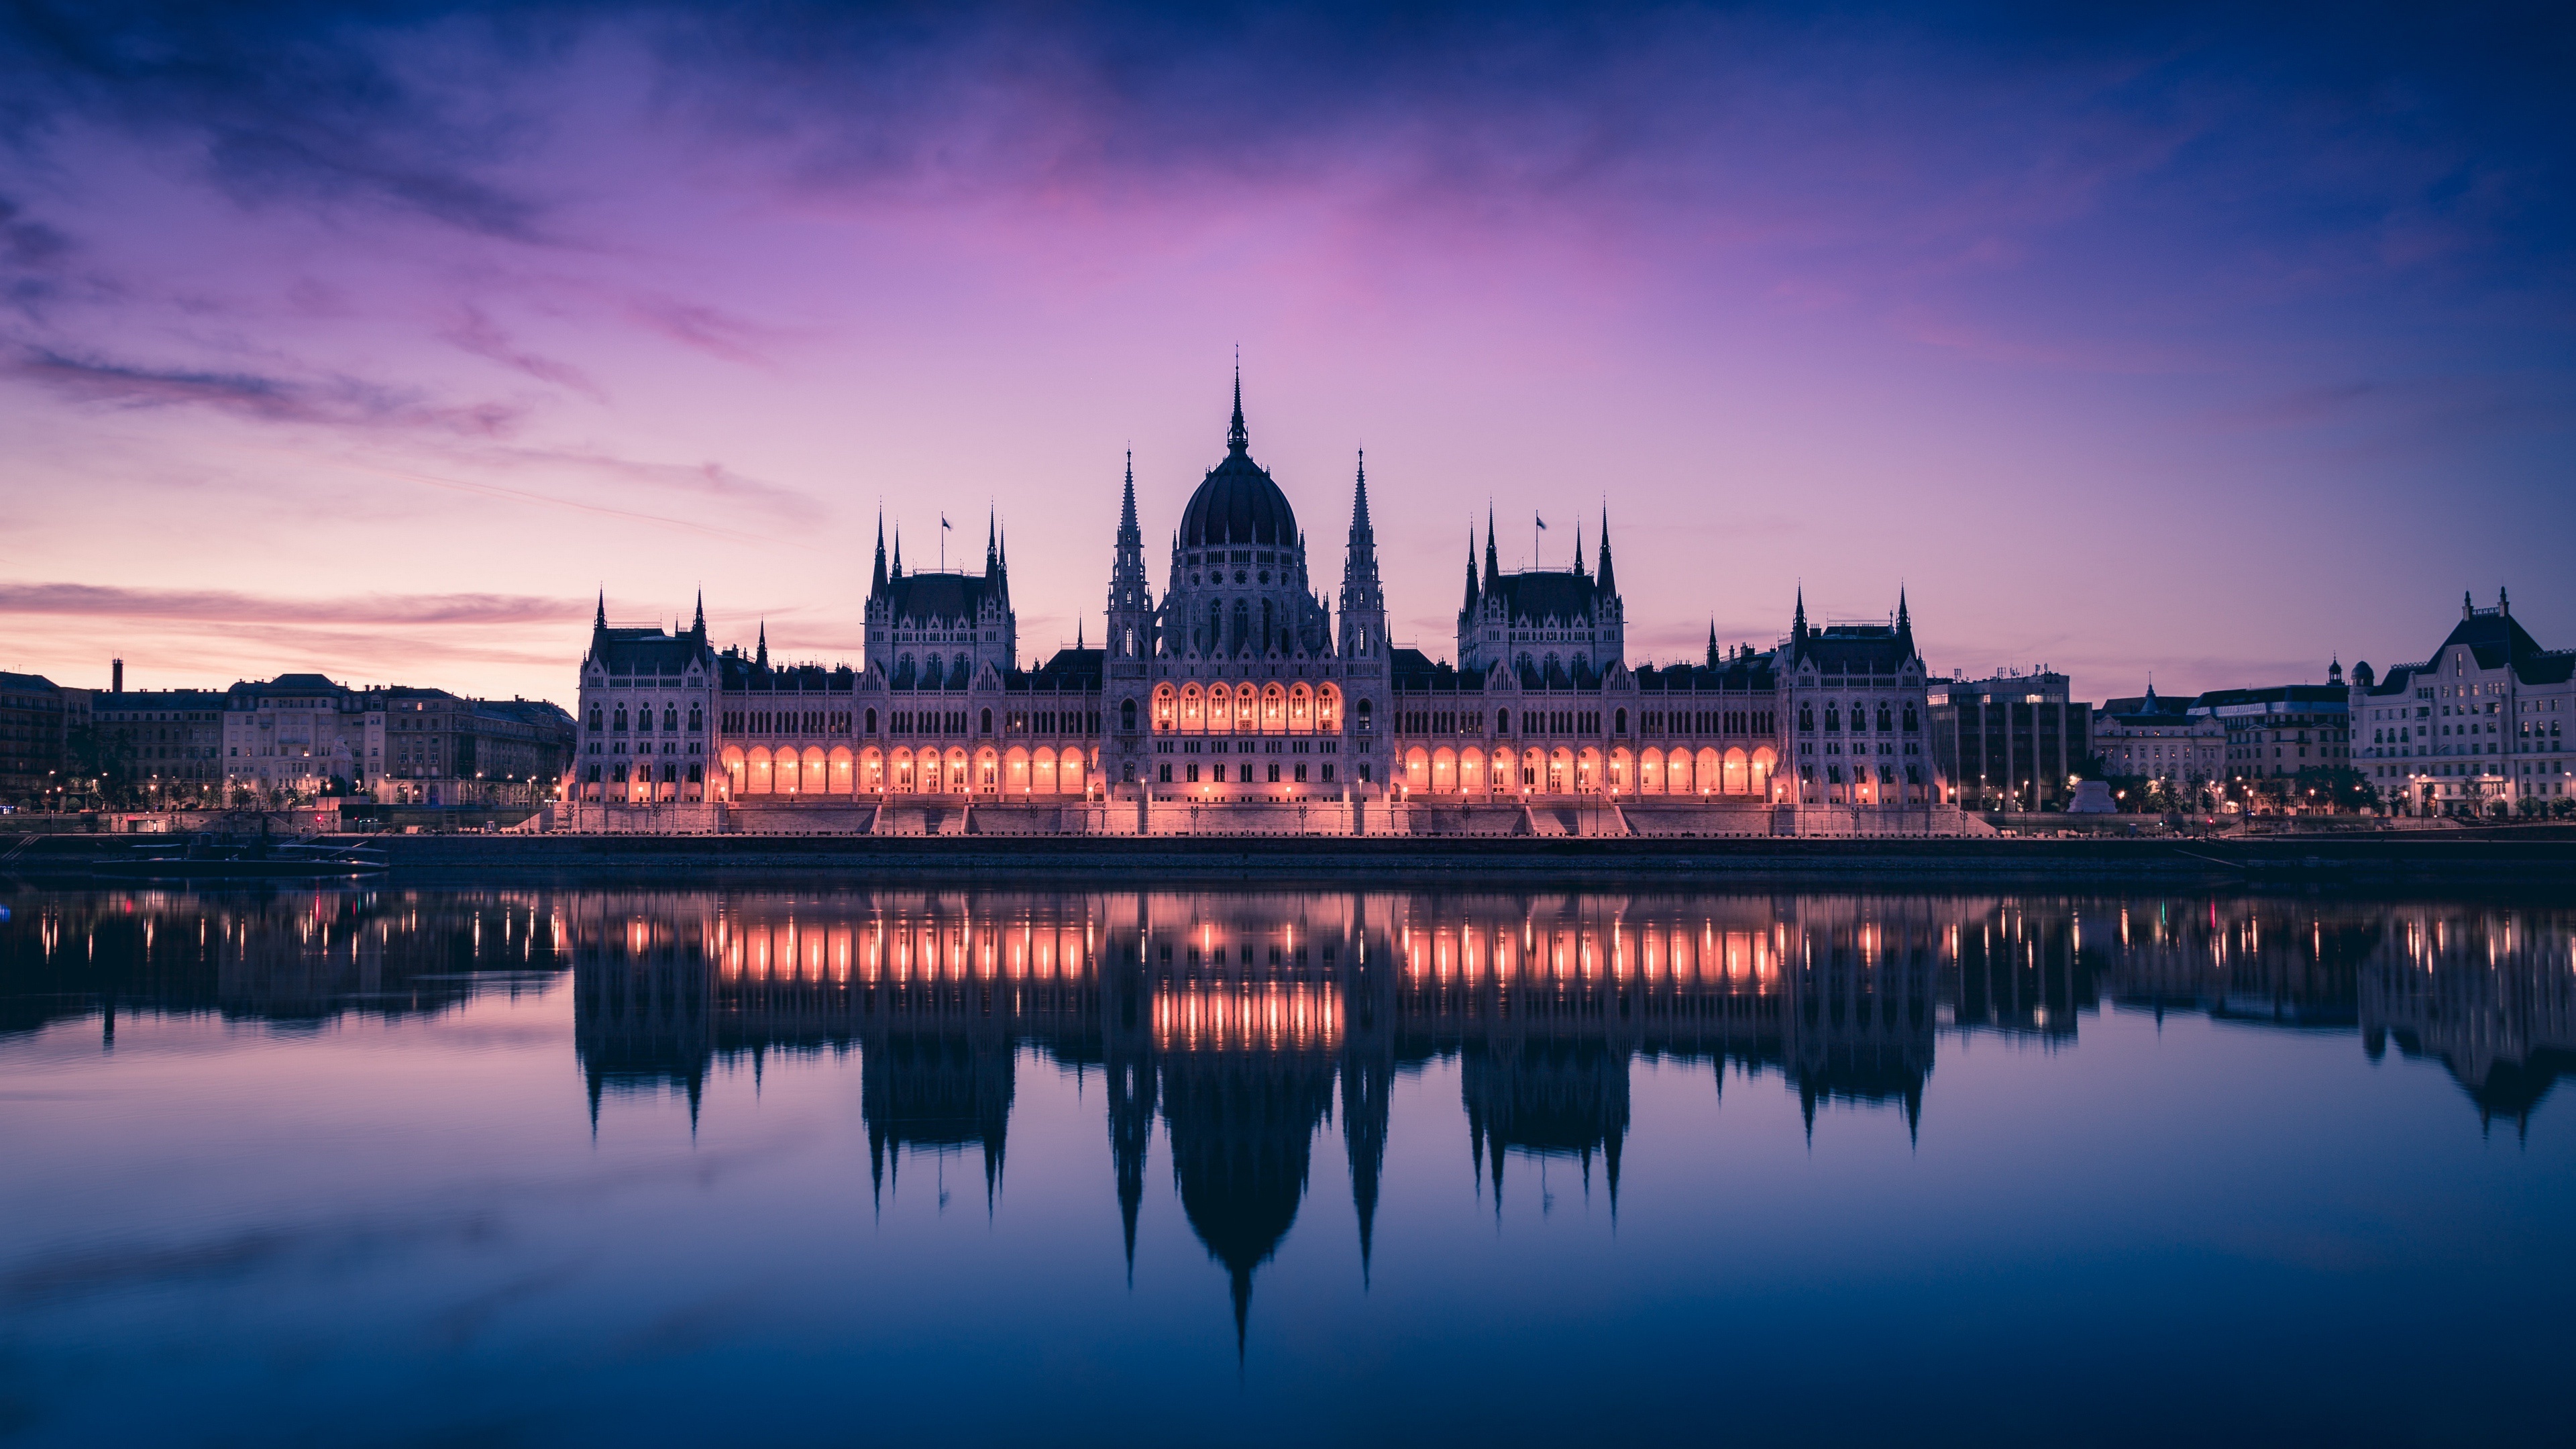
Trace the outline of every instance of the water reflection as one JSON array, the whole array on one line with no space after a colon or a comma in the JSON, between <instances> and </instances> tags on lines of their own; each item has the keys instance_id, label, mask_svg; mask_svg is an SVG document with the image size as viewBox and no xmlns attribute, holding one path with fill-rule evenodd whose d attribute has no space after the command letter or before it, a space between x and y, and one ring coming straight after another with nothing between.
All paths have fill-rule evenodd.
<instances>
[{"instance_id":1,"label":"water reflection","mask_svg":"<svg viewBox=\"0 0 2576 1449\"><path fill-rule=\"evenodd\" d=\"M1796 1097L1811 1141L1823 1109L1896 1112L1919 1135L1939 1039L1994 1034L2065 1050L2103 1009L2195 1014L2255 1029L2357 1034L2367 1052L2439 1061L2487 1125L2503 1118L2520 1130L2576 1061L2576 915L2562 910L2290 898L1233 892L729 891L528 890L208 896L138 892L23 897L0 931L0 1043L93 1017L110 1047L119 1016L203 1013L301 1031L350 1013L405 1019L445 1012L481 993L541 990L571 971L573 1041L593 1121L638 1095L678 1094L695 1118L711 1074L855 1053L872 1190L885 1193L909 1156L977 1157L989 1207L1002 1193L1018 1071L1039 1060L1105 1085L1106 1135L1130 1276L1158 1128L1187 1226L1228 1279L1239 1343L1257 1275L1290 1235L1311 1187L1319 1132L1340 1131L1362 1275L1369 1273L1395 1081L1439 1059L1454 1059L1473 1171L1500 1215L1509 1163L1565 1162L1617 1210L1634 1072L1646 1062L1704 1072L1720 1094L1775 1079Z\"/></svg>"}]
</instances>

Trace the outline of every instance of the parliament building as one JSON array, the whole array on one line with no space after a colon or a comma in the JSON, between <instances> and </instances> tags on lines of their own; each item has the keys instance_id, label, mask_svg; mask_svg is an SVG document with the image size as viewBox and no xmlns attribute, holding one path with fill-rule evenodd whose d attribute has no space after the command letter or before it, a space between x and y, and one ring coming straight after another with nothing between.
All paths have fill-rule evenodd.
<instances>
[{"instance_id":1,"label":"parliament building","mask_svg":"<svg viewBox=\"0 0 2576 1449\"><path fill-rule=\"evenodd\" d=\"M1364 459L1354 471L1338 586L1326 594L1287 492L1251 455L1238 375L1225 453L1182 510L1158 593L1148 563L1129 458L1110 567L1104 635L1024 666L1018 648L1006 537L989 524L982 572L910 569L879 528L857 665L773 662L763 633L752 650L714 647L700 606L688 629L611 626L603 594L580 670L580 739L559 823L577 829L1048 833L1210 832L1615 835L1951 833L1969 829L1928 745L1927 673L1902 593L1888 622L1810 626L1801 597L1773 648L1710 644L1701 663L1630 667L1607 512L1589 565L1579 537L1570 569L1503 570L1489 517L1480 557L1471 530L1453 664L1390 641Z\"/></svg>"}]
</instances>

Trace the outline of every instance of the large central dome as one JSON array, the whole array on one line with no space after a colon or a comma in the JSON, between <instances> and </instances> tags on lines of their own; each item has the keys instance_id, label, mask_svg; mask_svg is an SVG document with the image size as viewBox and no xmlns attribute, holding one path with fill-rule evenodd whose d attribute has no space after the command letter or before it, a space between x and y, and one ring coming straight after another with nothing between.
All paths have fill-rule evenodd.
<instances>
[{"instance_id":1,"label":"large central dome","mask_svg":"<svg viewBox=\"0 0 2576 1449\"><path fill-rule=\"evenodd\" d=\"M1181 522L1180 545L1187 548L1241 544L1293 546L1299 537L1291 505L1269 474L1250 459L1238 375L1227 457L1209 472L1188 503Z\"/></svg>"}]
</instances>

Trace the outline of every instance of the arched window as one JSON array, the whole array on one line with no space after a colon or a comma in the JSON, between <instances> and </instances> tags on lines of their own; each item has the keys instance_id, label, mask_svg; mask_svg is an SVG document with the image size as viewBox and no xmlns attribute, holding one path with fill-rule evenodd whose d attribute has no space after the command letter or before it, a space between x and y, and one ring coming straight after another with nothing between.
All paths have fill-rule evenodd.
<instances>
[{"instance_id":1,"label":"arched window","mask_svg":"<svg viewBox=\"0 0 2576 1449\"><path fill-rule=\"evenodd\" d=\"M1362 732L1368 732L1372 729L1373 703L1370 699L1363 698L1356 703L1357 729Z\"/></svg>"},{"instance_id":2,"label":"arched window","mask_svg":"<svg viewBox=\"0 0 2576 1449\"><path fill-rule=\"evenodd\" d=\"M1221 600L1210 602L1203 652L1212 653L1218 652L1222 647L1223 617L1223 604Z\"/></svg>"},{"instance_id":3,"label":"arched window","mask_svg":"<svg viewBox=\"0 0 2576 1449\"><path fill-rule=\"evenodd\" d=\"M1269 652L1274 642L1274 607L1272 601L1266 599L1261 602L1261 619L1259 641L1259 652Z\"/></svg>"},{"instance_id":4,"label":"arched window","mask_svg":"<svg viewBox=\"0 0 2576 1449\"><path fill-rule=\"evenodd\" d=\"M1250 618L1248 601L1237 599L1234 606L1231 646L1234 651L1240 653L1246 646Z\"/></svg>"},{"instance_id":5,"label":"arched window","mask_svg":"<svg viewBox=\"0 0 2576 1449\"><path fill-rule=\"evenodd\" d=\"M662 727L665 732L674 732L677 728L677 712L675 707L667 704L663 710L663 720Z\"/></svg>"},{"instance_id":6,"label":"arched window","mask_svg":"<svg viewBox=\"0 0 2576 1449\"><path fill-rule=\"evenodd\" d=\"M1506 709L1497 709L1495 716L1494 732L1499 736L1508 734L1510 730L1510 712Z\"/></svg>"},{"instance_id":7,"label":"arched window","mask_svg":"<svg viewBox=\"0 0 2576 1449\"><path fill-rule=\"evenodd\" d=\"M588 728L593 731L600 731L603 726L603 713L600 706L593 704L589 712Z\"/></svg>"},{"instance_id":8,"label":"arched window","mask_svg":"<svg viewBox=\"0 0 2576 1449\"><path fill-rule=\"evenodd\" d=\"M1916 732L1919 727L1915 706L1910 702L1904 706L1903 715L1903 728L1907 733Z\"/></svg>"},{"instance_id":9,"label":"arched window","mask_svg":"<svg viewBox=\"0 0 2576 1449\"><path fill-rule=\"evenodd\" d=\"M1133 697L1122 700L1120 708L1121 730L1127 732L1133 732L1137 727L1137 719L1138 709L1137 702Z\"/></svg>"},{"instance_id":10,"label":"arched window","mask_svg":"<svg viewBox=\"0 0 2576 1449\"><path fill-rule=\"evenodd\" d=\"M1890 707L1882 701L1876 709L1878 732L1887 733L1893 732L1893 722Z\"/></svg>"},{"instance_id":11,"label":"arched window","mask_svg":"<svg viewBox=\"0 0 2576 1449\"><path fill-rule=\"evenodd\" d=\"M924 674L925 683L932 688L940 687L944 682L944 659L939 653L931 653L926 659Z\"/></svg>"},{"instance_id":12,"label":"arched window","mask_svg":"<svg viewBox=\"0 0 2576 1449\"><path fill-rule=\"evenodd\" d=\"M688 722L688 729L692 732L700 732L704 729L702 707L698 704L693 702L689 709Z\"/></svg>"},{"instance_id":13,"label":"arched window","mask_svg":"<svg viewBox=\"0 0 2576 1449\"><path fill-rule=\"evenodd\" d=\"M1825 714L1825 723L1824 727L1827 732L1834 732L1840 730L1840 718L1838 706L1833 704L1828 704Z\"/></svg>"},{"instance_id":14,"label":"arched window","mask_svg":"<svg viewBox=\"0 0 2576 1449\"><path fill-rule=\"evenodd\" d=\"M988 707L981 710L980 715L980 726L979 733L989 736L993 733L993 711Z\"/></svg>"},{"instance_id":15,"label":"arched window","mask_svg":"<svg viewBox=\"0 0 2576 1449\"><path fill-rule=\"evenodd\" d=\"M1801 704L1798 717L1798 728L1802 731L1813 731L1815 727L1815 720L1812 705L1806 704Z\"/></svg>"},{"instance_id":16,"label":"arched window","mask_svg":"<svg viewBox=\"0 0 2576 1449\"><path fill-rule=\"evenodd\" d=\"M1624 736L1628 731L1628 713L1623 707L1614 711L1614 734Z\"/></svg>"},{"instance_id":17,"label":"arched window","mask_svg":"<svg viewBox=\"0 0 2576 1449\"><path fill-rule=\"evenodd\" d=\"M626 706L621 704L616 707L613 718L613 730L617 732L625 732L628 727L628 718Z\"/></svg>"},{"instance_id":18,"label":"arched window","mask_svg":"<svg viewBox=\"0 0 2576 1449\"><path fill-rule=\"evenodd\" d=\"M878 729L878 711L874 708L869 708L864 713L864 733L872 736L876 734Z\"/></svg>"}]
</instances>

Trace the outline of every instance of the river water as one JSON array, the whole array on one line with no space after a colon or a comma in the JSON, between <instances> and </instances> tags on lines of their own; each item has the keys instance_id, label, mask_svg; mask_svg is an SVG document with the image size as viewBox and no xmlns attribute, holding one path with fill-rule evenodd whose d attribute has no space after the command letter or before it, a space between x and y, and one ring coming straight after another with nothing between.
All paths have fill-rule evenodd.
<instances>
[{"instance_id":1,"label":"river water","mask_svg":"<svg viewBox=\"0 0 2576 1449\"><path fill-rule=\"evenodd\" d=\"M2576 911L2553 905L2278 896L1477 891L883 889L787 883L767 888L0 893L0 1440L31 1444L1565 1443L1641 1434L1776 1443L2566 1443L2576 1312Z\"/></svg>"}]
</instances>

